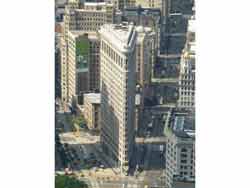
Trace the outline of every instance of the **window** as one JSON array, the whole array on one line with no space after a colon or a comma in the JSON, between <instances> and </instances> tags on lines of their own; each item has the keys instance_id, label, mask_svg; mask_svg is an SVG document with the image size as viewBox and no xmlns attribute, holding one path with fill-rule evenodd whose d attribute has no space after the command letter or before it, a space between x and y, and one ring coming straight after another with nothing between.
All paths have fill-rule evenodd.
<instances>
[{"instance_id":1,"label":"window","mask_svg":"<svg viewBox=\"0 0 250 188\"><path fill-rule=\"evenodd\" d=\"M187 163L187 160L181 160L181 163Z\"/></svg>"},{"instance_id":2,"label":"window","mask_svg":"<svg viewBox=\"0 0 250 188\"><path fill-rule=\"evenodd\" d=\"M181 157L186 158L187 156L187 154L181 154Z\"/></svg>"},{"instance_id":3,"label":"window","mask_svg":"<svg viewBox=\"0 0 250 188\"><path fill-rule=\"evenodd\" d=\"M186 148L182 148L181 151L182 152L187 152L187 149Z\"/></svg>"}]
</instances>

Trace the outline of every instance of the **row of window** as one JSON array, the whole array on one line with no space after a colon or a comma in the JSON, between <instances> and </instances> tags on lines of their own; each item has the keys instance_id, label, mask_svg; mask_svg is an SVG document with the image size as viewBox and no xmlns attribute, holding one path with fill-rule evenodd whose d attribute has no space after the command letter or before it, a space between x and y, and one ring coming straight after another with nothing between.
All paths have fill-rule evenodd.
<instances>
[{"instance_id":1,"label":"row of window","mask_svg":"<svg viewBox=\"0 0 250 188\"><path fill-rule=\"evenodd\" d=\"M193 166L184 166L182 165L181 164L180 169L184 169L187 170L189 168L191 171L193 168Z\"/></svg>"},{"instance_id":2,"label":"row of window","mask_svg":"<svg viewBox=\"0 0 250 188\"><path fill-rule=\"evenodd\" d=\"M188 174L188 172L185 172L181 171L180 174L182 176L187 176L187 175L193 176L193 173L191 172Z\"/></svg>"},{"instance_id":3,"label":"row of window","mask_svg":"<svg viewBox=\"0 0 250 188\"><path fill-rule=\"evenodd\" d=\"M103 41L101 43L101 47L102 51L106 53L108 56L110 58L118 65L121 67L123 66L123 62L124 62L122 57L119 56L121 55L119 55L108 45ZM126 66L127 64L127 59L125 62Z\"/></svg>"}]
</instances>

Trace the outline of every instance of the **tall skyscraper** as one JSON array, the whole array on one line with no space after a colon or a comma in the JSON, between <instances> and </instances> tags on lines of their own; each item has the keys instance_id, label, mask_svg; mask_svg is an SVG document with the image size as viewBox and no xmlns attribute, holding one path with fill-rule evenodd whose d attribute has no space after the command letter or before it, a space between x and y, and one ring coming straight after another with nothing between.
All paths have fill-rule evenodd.
<instances>
[{"instance_id":1,"label":"tall skyscraper","mask_svg":"<svg viewBox=\"0 0 250 188\"><path fill-rule=\"evenodd\" d=\"M122 173L125 173L128 169L129 160L131 159L135 141L135 129L134 125L135 105L135 87L136 79L135 74L136 62L135 58L136 39L137 35L134 26L130 24L124 23L119 25L109 24L102 26L100 31L101 47L100 53L101 69L100 84L101 90L101 142L104 153L111 159L114 166L119 167Z\"/></svg>"}]
</instances>

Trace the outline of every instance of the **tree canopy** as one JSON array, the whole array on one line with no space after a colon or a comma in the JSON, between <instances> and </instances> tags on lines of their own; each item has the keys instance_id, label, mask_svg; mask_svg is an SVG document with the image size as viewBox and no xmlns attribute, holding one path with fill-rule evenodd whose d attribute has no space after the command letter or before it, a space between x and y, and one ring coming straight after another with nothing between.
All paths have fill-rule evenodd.
<instances>
[{"instance_id":1,"label":"tree canopy","mask_svg":"<svg viewBox=\"0 0 250 188\"><path fill-rule=\"evenodd\" d=\"M77 180L76 178L64 175L56 175L55 180L55 188L88 188L87 184L85 182Z\"/></svg>"}]
</instances>

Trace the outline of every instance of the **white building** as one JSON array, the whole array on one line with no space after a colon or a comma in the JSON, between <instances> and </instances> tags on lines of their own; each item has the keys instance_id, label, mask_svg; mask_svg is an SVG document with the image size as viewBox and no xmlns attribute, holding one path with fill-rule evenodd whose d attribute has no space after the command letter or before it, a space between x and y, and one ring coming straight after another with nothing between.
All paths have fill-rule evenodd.
<instances>
[{"instance_id":1,"label":"white building","mask_svg":"<svg viewBox=\"0 0 250 188\"><path fill-rule=\"evenodd\" d=\"M104 153L112 160L114 166L119 167L122 173L126 173L131 156L134 148L135 136L134 118L135 114L135 66L136 68L135 59L136 37L136 32L134 26L126 23L118 25L112 24L106 24L102 26L100 31L101 45L100 57L101 63L101 77L100 81L101 93L101 142Z\"/></svg>"},{"instance_id":2,"label":"white building","mask_svg":"<svg viewBox=\"0 0 250 188\"><path fill-rule=\"evenodd\" d=\"M195 50L196 52L195 45L195 25L194 20L189 20L187 36L187 40L186 45L183 51L183 53L181 59L181 64L179 80L179 94L178 107L181 108L195 108Z\"/></svg>"},{"instance_id":3,"label":"white building","mask_svg":"<svg viewBox=\"0 0 250 188\"><path fill-rule=\"evenodd\" d=\"M114 13L115 9L111 3L101 2L83 2L83 3L78 0L69 0L66 6L64 20L62 25L63 27L63 35L61 51L61 69L62 67L61 76L61 90L63 102L72 103L72 97L81 95L87 91L92 91L99 90L99 77L100 73L99 68L99 53L100 41L98 37L97 32L103 24L108 23L114 23ZM75 40L73 35L78 32L82 35L87 35L89 46L88 62L88 66L83 72L83 68L80 75L75 73L80 71L74 71L74 63L76 59L73 48L75 48L74 40Z\"/></svg>"}]
</instances>

